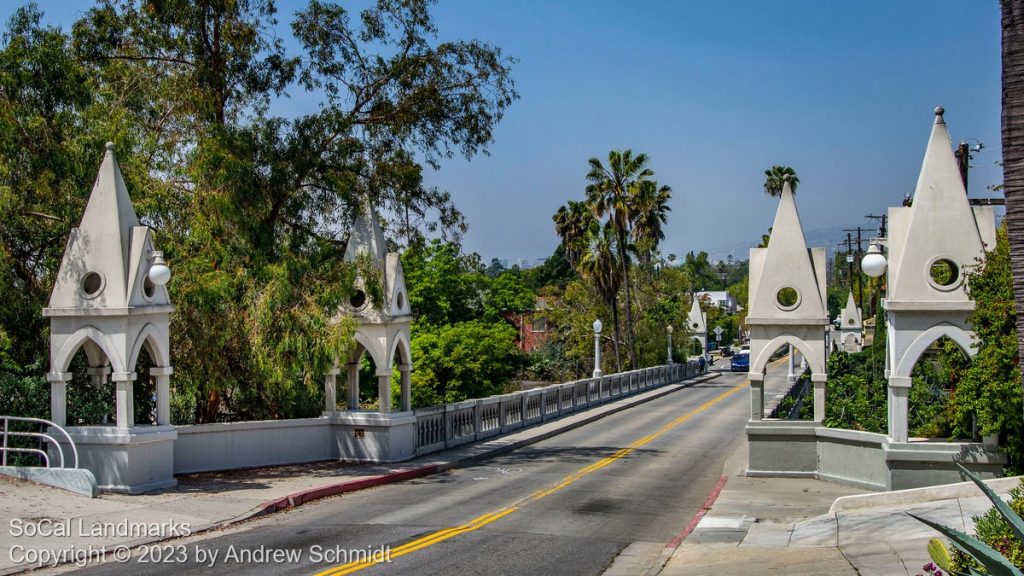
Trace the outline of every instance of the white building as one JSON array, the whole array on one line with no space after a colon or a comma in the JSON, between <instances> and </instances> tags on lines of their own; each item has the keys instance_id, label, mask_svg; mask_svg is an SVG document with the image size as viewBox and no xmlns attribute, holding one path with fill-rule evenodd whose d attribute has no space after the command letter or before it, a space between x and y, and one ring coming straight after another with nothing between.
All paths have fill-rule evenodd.
<instances>
[{"instance_id":1,"label":"white building","mask_svg":"<svg viewBox=\"0 0 1024 576\"><path fill-rule=\"evenodd\" d=\"M730 314L735 313L739 308L736 298L725 291L705 291L696 293L696 299L702 299L707 298L712 304Z\"/></svg>"}]
</instances>

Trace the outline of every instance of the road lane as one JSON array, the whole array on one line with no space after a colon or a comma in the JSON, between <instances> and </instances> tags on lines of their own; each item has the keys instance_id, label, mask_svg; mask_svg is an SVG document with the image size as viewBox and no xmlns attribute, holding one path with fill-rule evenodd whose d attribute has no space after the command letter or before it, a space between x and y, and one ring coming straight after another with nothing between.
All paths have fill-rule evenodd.
<instances>
[{"instance_id":1,"label":"road lane","mask_svg":"<svg viewBox=\"0 0 1024 576\"><path fill-rule=\"evenodd\" d=\"M539 443L465 469L334 498L248 524L225 535L168 544L184 546L187 563L104 565L82 571L87 574L113 574L128 571L134 574L224 574L231 573L274 574L349 573L354 566L337 568L351 558L324 559L324 551L357 549L372 550L385 545L407 554L356 572L360 574L598 574L631 542L668 542L698 510L719 477L723 463L743 433L749 401L743 374L726 374L717 380L682 390ZM244 553L257 553L261 547L302 552L298 562L237 562Z\"/></svg>"}]
</instances>

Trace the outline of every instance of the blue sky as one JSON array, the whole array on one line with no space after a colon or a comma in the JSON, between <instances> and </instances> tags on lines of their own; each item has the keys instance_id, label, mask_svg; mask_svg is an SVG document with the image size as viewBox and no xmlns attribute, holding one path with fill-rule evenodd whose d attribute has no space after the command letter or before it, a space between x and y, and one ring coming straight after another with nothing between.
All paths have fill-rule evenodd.
<instances>
[{"instance_id":1,"label":"blue sky","mask_svg":"<svg viewBox=\"0 0 1024 576\"><path fill-rule=\"evenodd\" d=\"M936 106L943 105L952 139L978 139L986 145L972 163L970 195L991 196L986 187L1001 182L999 129L1000 99L999 9L996 1L731 2L649 1L440 0L434 11L441 39L472 38L491 42L519 60L512 71L520 96L497 129L490 156L446 161L439 172L427 174L428 183L451 191L470 224L464 247L485 257L532 258L548 256L558 242L549 217L569 199L582 199L588 157L605 157L612 148L647 152L658 181L674 189L663 254L757 242L772 221L775 204L762 193L763 171L774 163L793 166L801 177L797 200L806 230L877 225L862 218L896 204L914 188ZM51 22L68 25L92 2L51 0L39 2ZM274 107L282 114L299 114L316 106L317 95L296 94ZM279 1L282 34L294 11L306 2ZM4 3L0 14L5 20L14 7Z\"/></svg>"}]
</instances>

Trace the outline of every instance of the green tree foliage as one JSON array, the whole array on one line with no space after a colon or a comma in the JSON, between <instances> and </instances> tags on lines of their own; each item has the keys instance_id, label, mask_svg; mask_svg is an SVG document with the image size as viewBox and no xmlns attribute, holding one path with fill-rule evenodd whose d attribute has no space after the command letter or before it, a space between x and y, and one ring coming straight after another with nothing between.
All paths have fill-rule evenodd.
<instances>
[{"instance_id":1,"label":"green tree foliage","mask_svg":"<svg viewBox=\"0 0 1024 576\"><path fill-rule=\"evenodd\" d=\"M460 253L456 245L436 240L424 244L414 245L402 255L403 268L409 293L409 302L418 326L427 325L439 326L480 318L484 310L484 291L488 278L474 264L472 259Z\"/></svg>"},{"instance_id":2,"label":"green tree foliage","mask_svg":"<svg viewBox=\"0 0 1024 576\"><path fill-rule=\"evenodd\" d=\"M582 201L570 201L565 205L560 207L552 218L555 224L555 230L561 239L561 245L565 258L572 267L577 266L582 256L587 251L588 239L597 224L597 220L590 205Z\"/></svg>"},{"instance_id":3,"label":"green tree foliage","mask_svg":"<svg viewBox=\"0 0 1024 576\"><path fill-rule=\"evenodd\" d=\"M1018 364L1016 322L1009 245L1005 226L998 230L996 244L976 273L968 274L968 290L975 303L975 309L971 317L978 344L978 351L955 392L954 430L959 434L970 434L975 418L981 435L997 434L1010 459L1009 469L1019 472L1024 464L1024 433L1021 422L1021 387Z\"/></svg>"},{"instance_id":4,"label":"green tree foliage","mask_svg":"<svg viewBox=\"0 0 1024 576\"><path fill-rule=\"evenodd\" d=\"M615 351L616 345L622 346L607 319L614 317L612 308L593 283L585 279L578 279L569 283L547 315L549 329L553 331L552 344L564 354L564 359L558 363L562 370L571 370L571 374L558 373L571 379L585 377L592 373L594 362L594 334L592 324L599 317L605 325L600 338L602 353L602 370L609 374L617 371ZM658 272L637 267L638 288L635 294L637 314L638 344L638 356L646 366L661 365L666 361L667 345L666 325L673 325L673 358L678 362L687 357L691 331L686 322L689 310L688 287L685 275L676 267L665 267Z\"/></svg>"},{"instance_id":5,"label":"green tree foliage","mask_svg":"<svg viewBox=\"0 0 1024 576\"><path fill-rule=\"evenodd\" d=\"M45 364L45 325L37 313L47 298L69 229L79 221L105 140L113 140L140 218L157 230L157 240L175 271L170 294L178 309L172 320L172 354L175 366L173 411L176 421L301 416L319 411L322 375L351 343L351 324L328 321L350 289L355 270L343 262L347 225L366 203L392 218L391 227L411 245L425 232L440 230L443 236L457 237L465 225L447 193L424 186L419 158L436 167L440 158L484 152L505 110L517 96L510 75L511 62L498 48L479 41L438 41L427 0L376 1L356 15L333 3L312 1L290 22L298 50L291 54L275 31L276 11L271 0L199 1L101 0L66 33L41 25L42 17L33 6L19 10L9 24L0 55L0 218L0 282L7 297L0 305L0 326L15 342L11 355L22 368ZM269 103L295 89L323 92L325 99L308 114L290 118L271 116Z\"/></svg>"},{"instance_id":6,"label":"green tree foliage","mask_svg":"<svg viewBox=\"0 0 1024 576\"><path fill-rule=\"evenodd\" d=\"M509 270L490 280L484 300L484 320L495 322L500 321L505 313L524 313L534 309L536 301L536 295L524 282L523 273L518 270Z\"/></svg>"},{"instance_id":7,"label":"green tree foliage","mask_svg":"<svg viewBox=\"0 0 1024 576\"><path fill-rule=\"evenodd\" d=\"M413 406L426 406L488 396L503 392L505 384L525 366L525 359L516 346L516 329L507 323L473 320L455 324L435 326L417 324L411 344L412 353L417 363L412 375Z\"/></svg>"},{"instance_id":8,"label":"green tree foliage","mask_svg":"<svg viewBox=\"0 0 1024 576\"><path fill-rule=\"evenodd\" d=\"M823 423L828 427L848 429L879 433L887 433L887 400L884 380L877 376L876 369L880 366L884 368L884 347L875 345L855 354L836 352L830 355L828 361L828 372L826 412Z\"/></svg>"},{"instance_id":9,"label":"green tree foliage","mask_svg":"<svg viewBox=\"0 0 1024 576\"><path fill-rule=\"evenodd\" d=\"M552 255L541 265L523 272L524 282L532 289L538 292L541 288L548 287L556 289L563 289L567 283L578 276L567 256L563 245L559 244L555 249Z\"/></svg>"},{"instance_id":10,"label":"green tree foliage","mask_svg":"<svg viewBox=\"0 0 1024 576\"><path fill-rule=\"evenodd\" d=\"M709 290L719 285L720 282L706 252L702 251L695 254L692 250L684 256L682 269L687 278L690 285L694 291L700 291Z\"/></svg>"},{"instance_id":11,"label":"green tree foliage","mask_svg":"<svg viewBox=\"0 0 1024 576\"><path fill-rule=\"evenodd\" d=\"M526 366L527 358L518 348L516 328L503 318L509 313L522 313L533 309L537 295L524 284L522 271L507 270L494 279L486 275L476 255L462 255L455 244L434 240L428 243L416 244L403 254L403 264L414 320L411 345L416 368L412 373L413 403L416 407L483 397L502 392L506 384Z\"/></svg>"},{"instance_id":12,"label":"green tree foliage","mask_svg":"<svg viewBox=\"0 0 1024 576\"><path fill-rule=\"evenodd\" d=\"M787 166L774 165L769 169L765 170L764 174L766 178L763 187L765 193L772 197L776 197L780 196L784 187L785 180L785 176L789 175L791 189L794 195L799 183L799 179L794 168Z\"/></svg>"}]
</instances>

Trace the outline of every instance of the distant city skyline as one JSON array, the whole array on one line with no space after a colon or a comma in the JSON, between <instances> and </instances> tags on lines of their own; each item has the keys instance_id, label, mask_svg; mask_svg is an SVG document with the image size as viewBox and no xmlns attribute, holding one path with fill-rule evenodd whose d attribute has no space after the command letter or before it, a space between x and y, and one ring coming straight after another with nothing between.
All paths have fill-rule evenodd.
<instances>
[{"instance_id":1,"label":"distant city skyline","mask_svg":"<svg viewBox=\"0 0 1024 576\"><path fill-rule=\"evenodd\" d=\"M470 225L462 246L483 258L547 258L558 244L550 216L567 201L583 199L588 157L606 158L608 150L629 148L649 154L656 179L674 190L662 254L677 254L757 242L773 221L775 202L762 193L763 171L775 164L793 166L801 177L797 198L805 230L877 225L862 216L881 213L914 189L936 106L944 106L952 139L985 144L972 161L970 196L994 196L987 188L1000 183L1000 27L998 3L939 1L927 3L867 1L855 5L807 0L719 3L516 0L441 0L433 9L440 40L477 39L492 43L519 60L511 72L521 94L495 132L489 156L444 160L439 171L425 170L426 184L449 191ZM40 0L47 22L67 27L94 3L87 0ZM273 102L273 113L295 117L315 108L321 96L292 87L289 98ZM278 35L294 49L289 23L304 1L278 0ZM21 1L0 6L0 17L6 20ZM342 3L355 11L369 2Z\"/></svg>"}]
</instances>

